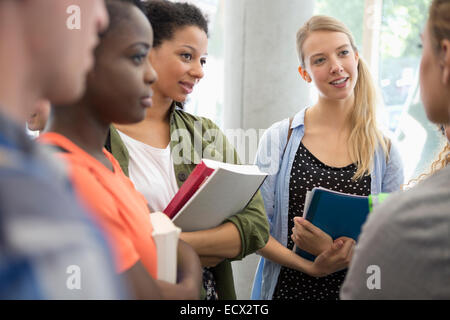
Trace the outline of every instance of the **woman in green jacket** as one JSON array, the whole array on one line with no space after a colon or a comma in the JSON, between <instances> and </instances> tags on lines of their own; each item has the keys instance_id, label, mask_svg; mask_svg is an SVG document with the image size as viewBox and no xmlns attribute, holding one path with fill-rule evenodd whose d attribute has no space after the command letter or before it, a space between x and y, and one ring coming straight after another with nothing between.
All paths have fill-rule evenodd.
<instances>
[{"instance_id":1,"label":"woman in green jacket","mask_svg":"<svg viewBox=\"0 0 450 320\"><path fill-rule=\"evenodd\" d=\"M150 60L158 75L158 80L151 86L154 92L152 108L148 109L145 120L135 125L115 125L111 130L107 146L122 166L123 171L130 176L136 187L147 199L152 211L162 211L201 159L206 158L232 163L239 163L237 153L220 130L211 120L186 113L182 109L182 104L198 82L203 76L203 66L206 61L207 49L207 22L200 10L191 4L160 1L149 1L147 15L153 26L154 36L154 46L150 55ZM203 280L203 298L210 300L219 299L236 299L230 260L238 260L264 247L268 239L268 224L261 196L258 192L244 210L235 214L218 227L206 230L182 233L181 238L192 246L200 257L204 267Z\"/></svg>"}]
</instances>

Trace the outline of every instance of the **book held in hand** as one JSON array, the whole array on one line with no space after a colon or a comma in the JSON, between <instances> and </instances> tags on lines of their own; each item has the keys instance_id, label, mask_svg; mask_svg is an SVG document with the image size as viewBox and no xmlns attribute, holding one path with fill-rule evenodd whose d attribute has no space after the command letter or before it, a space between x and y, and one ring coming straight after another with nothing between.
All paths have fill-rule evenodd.
<instances>
[{"instance_id":1,"label":"book held in hand","mask_svg":"<svg viewBox=\"0 0 450 320\"><path fill-rule=\"evenodd\" d=\"M153 228L152 236L155 242L157 253L157 271L158 279L174 284L176 283L177 269L177 252L179 236L181 229L175 226L169 217L165 214L161 212L150 213L150 218Z\"/></svg>"},{"instance_id":2,"label":"book held in hand","mask_svg":"<svg viewBox=\"0 0 450 320\"><path fill-rule=\"evenodd\" d=\"M356 241L361 231L362 226L366 220L369 213L369 197L348 194L335 191L320 187L316 187L308 191L306 197L303 217L317 227L332 237L333 240L343 236L351 238ZM294 246L296 253L305 258L312 261L316 258L313 255Z\"/></svg>"},{"instance_id":3,"label":"book held in hand","mask_svg":"<svg viewBox=\"0 0 450 320\"><path fill-rule=\"evenodd\" d=\"M237 213L243 210L251 200L263 182L267 174L259 170L257 166L253 165L237 165L225 163L207 159L203 159L201 163L197 165L164 211L169 217L173 217L173 222L185 232L195 231L213 228L221 224L224 220Z\"/></svg>"}]
</instances>

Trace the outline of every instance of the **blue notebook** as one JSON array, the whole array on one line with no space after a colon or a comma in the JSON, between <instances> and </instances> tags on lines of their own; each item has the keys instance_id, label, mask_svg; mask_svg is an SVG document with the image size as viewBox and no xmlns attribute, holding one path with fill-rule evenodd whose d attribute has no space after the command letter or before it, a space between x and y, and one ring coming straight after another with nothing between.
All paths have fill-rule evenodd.
<instances>
[{"instance_id":1,"label":"blue notebook","mask_svg":"<svg viewBox=\"0 0 450 320\"><path fill-rule=\"evenodd\" d=\"M305 203L305 211L304 218L328 234L334 239L344 236L357 240L363 225L369 213L369 202L368 197L347 194L334 191L319 187L314 189L307 195ZM309 260L313 261L315 257L312 255L296 247L296 253Z\"/></svg>"}]
</instances>

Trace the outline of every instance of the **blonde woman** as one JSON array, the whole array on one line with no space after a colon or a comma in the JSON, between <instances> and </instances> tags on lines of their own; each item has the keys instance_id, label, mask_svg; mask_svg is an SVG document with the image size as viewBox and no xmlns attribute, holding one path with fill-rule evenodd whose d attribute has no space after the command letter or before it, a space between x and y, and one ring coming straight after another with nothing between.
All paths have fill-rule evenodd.
<instances>
[{"instance_id":1,"label":"blonde woman","mask_svg":"<svg viewBox=\"0 0 450 320\"><path fill-rule=\"evenodd\" d=\"M351 259L352 246L346 244L353 240L346 238L336 240L300 218L296 218L295 226L297 234L302 234L301 238L291 237L294 226L294 217L302 217L306 192L314 187L320 186L342 192L360 195L366 195L399 190L403 180L403 171L398 152L376 127L375 111L376 99L375 89L366 65L360 57L351 34L344 24L330 17L314 16L297 32L297 46L300 63L299 72L304 80L315 85L319 93L318 101L312 106L307 106L293 117L276 123L267 130L259 146L256 162L259 167L270 174L261 189L271 229L271 236L267 245L259 251L262 256L255 280L252 298L263 299L335 300L339 298L339 290L346 273L345 269L318 279L304 260L300 256L294 264L291 250L295 240L297 245L316 256L322 257L334 244L343 247L336 251L335 265L329 265L330 272L345 268Z\"/></svg>"}]
</instances>

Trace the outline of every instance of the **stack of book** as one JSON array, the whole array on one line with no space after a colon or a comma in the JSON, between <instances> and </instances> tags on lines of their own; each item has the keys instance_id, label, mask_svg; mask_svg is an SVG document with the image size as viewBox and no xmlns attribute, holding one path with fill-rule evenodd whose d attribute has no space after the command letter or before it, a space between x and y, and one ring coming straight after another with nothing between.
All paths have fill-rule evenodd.
<instances>
[{"instance_id":1,"label":"stack of book","mask_svg":"<svg viewBox=\"0 0 450 320\"><path fill-rule=\"evenodd\" d=\"M260 171L256 165L237 165L224 163L207 159L203 159L201 163L197 165L164 211L183 232L195 231L207 229L215 227L221 224L224 220L237 213L243 210L251 200L260 187L267 175L266 173Z\"/></svg>"}]
</instances>

